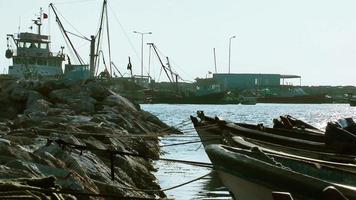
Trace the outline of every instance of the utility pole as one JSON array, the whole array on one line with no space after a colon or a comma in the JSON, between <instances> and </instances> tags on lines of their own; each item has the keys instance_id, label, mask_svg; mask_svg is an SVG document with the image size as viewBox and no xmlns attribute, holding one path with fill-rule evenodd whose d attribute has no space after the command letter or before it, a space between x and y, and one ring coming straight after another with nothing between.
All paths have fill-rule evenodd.
<instances>
[{"instance_id":1,"label":"utility pole","mask_svg":"<svg viewBox=\"0 0 356 200\"><path fill-rule=\"evenodd\" d=\"M229 39L229 58L228 63L229 61L228 66L229 64L228 69L228 73L230 74L231 73L230 69L231 71L231 40L234 38L236 38L236 36L231 36Z\"/></svg>"},{"instance_id":2,"label":"utility pole","mask_svg":"<svg viewBox=\"0 0 356 200\"><path fill-rule=\"evenodd\" d=\"M133 31L133 33L140 34L141 36L141 77L143 77L143 53L144 35L148 34L152 34L152 32L143 32Z\"/></svg>"},{"instance_id":3,"label":"utility pole","mask_svg":"<svg viewBox=\"0 0 356 200\"><path fill-rule=\"evenodd\" d=\"M217 74L217 68L216 57L216 53L215 48L213 48L214 58L215 74L216 72Z\"/></svg>"}]
</instances>

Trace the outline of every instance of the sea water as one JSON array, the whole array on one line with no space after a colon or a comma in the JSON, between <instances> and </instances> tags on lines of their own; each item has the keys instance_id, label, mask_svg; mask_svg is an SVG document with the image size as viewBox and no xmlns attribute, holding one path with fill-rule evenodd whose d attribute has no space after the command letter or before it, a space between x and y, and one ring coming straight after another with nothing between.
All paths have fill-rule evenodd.
<instances>
[{"instance_id":1,"label":"sea water","mask_svg":"<svg viewBox=\"0 0 356 200\"><path fill-rule=\"evenodd\" d=\"M266 126L272 126L272 119L287 114L295 117L313 125L318 128L324 129L328 121L336 120L340 118L351 117L356 117L356 107L351 107L347 104L267 104L245 105L192 105L142 104L141 108L155 115L161 120L169 125L178 127L184 132L183 136L172 135L161 138L161 145L166 145L199 140L192 124L189 120L190 115L196 116L196 111L201 110L208 116L218 116L225 119L236 122L251 123L253 124L262 123ZM231 199L229 193L219 180L217 174L213 174L190 184L174 189L165 192L169 198L174 198L179 200L202 199ZM154 163L157 170L155 174L158 179L160 185L164 189L186 182L211 172L211 169L164 161L158 161ZM162 158L167 158L185 160L203 162L210 162L201 143L194 143L184 145L161 147Z\"/></svg>"}]
</instances>

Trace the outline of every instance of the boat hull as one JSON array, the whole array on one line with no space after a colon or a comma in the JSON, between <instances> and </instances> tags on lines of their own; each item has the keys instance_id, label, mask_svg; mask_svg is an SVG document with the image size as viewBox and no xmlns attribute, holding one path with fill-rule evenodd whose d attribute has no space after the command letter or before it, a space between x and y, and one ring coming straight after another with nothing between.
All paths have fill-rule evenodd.
<instances>
[{"instance_id":1,"label":"boat hull","mask_svg":"<svg viewBox=\"0 0 356 200\"><path fill-rule=\"evenodd\" d=\"M278 159L267 156L257 149L251 150L246 150L236 149L220 145L210 145L205 149L220 177L225 185L234 196L238 199L244 200L257 199L272 199L272 191L276 191L289 192L296 199L325 199L323 189L329 186L335 187L350 199L356 199L356 192L353 184L356 183L351 180L355 177L354 173L345 172L345 171L328 168L324 168L320 169L316 166L307 162L299 161L290 161L287 159Z\"/></svg>"},{"instance_id":2,"label":"boat hull","mask_svg":"<svg viewBox=\"0 0 356 200\"><path fill-rule=\"evenodd\" d=\"M273 200L272 195L273 190L270 189L261 185L256 184L252 182L239 177L240 176L235 176L222 170L217 170L217 172L221 180L226 187L229 188L230 193L232 194L235 199L248 200L262 200L260 199L269 200Z\"/></svg>"},{"instance_id":3,"label":"boat hull","mask_svg":"<svg viewBox=\"0 0 356 200\"><path fill-rule=\"evenodd\" d=\"M35 77L44 76L60 76L64 73L63 72L61 67L50 66L40 65L11 65L13 66L9 66L8 73L10 75L19 78Z\"/></svg>"}]
</instances>

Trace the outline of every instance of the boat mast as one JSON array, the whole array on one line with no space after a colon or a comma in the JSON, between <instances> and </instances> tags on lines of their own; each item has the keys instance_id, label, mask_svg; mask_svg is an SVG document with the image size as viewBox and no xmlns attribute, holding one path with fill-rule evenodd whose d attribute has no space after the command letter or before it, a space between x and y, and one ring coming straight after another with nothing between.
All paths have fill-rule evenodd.
<instances>
[{"instance_id":1,"label":"boat mast","mask_svg":"<svg viewBox=\"0 0 356 200\"><path fill-rule=\"evenodd\" d=\"M90 62L89 66L90 70L90 77L94 77L95 75L95 58L97 54L95 54L95 38L92 34L90 42Z\"/></svg>"},{"instance_id":2,"label":"boat mast","mask_svg":"<svg viewBox=\"0 0 356 200\"><path fill-rule=\"evenodd\" d=\"M179 90L178 80L180 77L179 75L172 70L168 57L166 57L167 61L167 66L164 65L158 53L157 48L154 43L146 43L151 46L159 60L160 63L162 67L165 72L166 75L170 82L170 83L174 84L175 82L176 86L176 89ZM170 72L170 76L169 74Z\"/></svg>"},{"instance_id":3,"label":"boat mast","mask_svg":"<svg viewBox=\"0 0 356 200\"><path fill-rule=\"evenodd\" d=\"M96 55L98 55L100 50L101 49L99 49L102 37L103 32L104 20L105 16L107 21L108 21L107 6L107 0L104 0L103 3L101 15L100 20L100 24L98 32L96 36L98 38L97 41L96 47L97 47L96 51ZM108 22L106 23L107 27L107 34L109 46L109 51L110 69L110 76L112 76L111 58L110 42L109 33L109 27ZM97 56L94 60L94 66L97 67L98 63L98 58Z\"/></svg>"},{"instance_id":4,"label":"boat mast","mask_svg":"<svg viewBox=\"0 0 356 200\"><path fill-rule=\"evenodd\" d=\"M170 82L171 83L173 83L173 81L169 75L167 69L165 68L167 68L163 63L158 53L155 45L153 44L155 43L148 43L148 45L152 46L153 49L158 58L161 65L163 69L164 70L166 75Z\"/></svg>"},{"instance_id":5,"label":"boat mast","mask_svg":"<svg viewBox=\"0 0 356 200\"><path fill-rule=\"evenodd\" d=\"M68 35L68 33L65 29L63 25L58 16L56 9L55 9L53 4L51 3L50 2L50 6L54 13L56 17L56 21L59 26L59 27L65 38L69 43L77 58L80 63L80 65L84 65L84 62L75 48L73 44Z\"/></svg>"},{"instance_id":6,"label":"boat mast","mask_svg":"<svg viewBox=\"0 0 356 200\"><path fill-rule=\"evenodd\" d=\"M38 31L38 35L41 35L41 31L42 21L43 10L44 9L40 8L40 13L39 17L35 20L33 20L34 24L37 25Z\"/></svg>"}]
</instances>

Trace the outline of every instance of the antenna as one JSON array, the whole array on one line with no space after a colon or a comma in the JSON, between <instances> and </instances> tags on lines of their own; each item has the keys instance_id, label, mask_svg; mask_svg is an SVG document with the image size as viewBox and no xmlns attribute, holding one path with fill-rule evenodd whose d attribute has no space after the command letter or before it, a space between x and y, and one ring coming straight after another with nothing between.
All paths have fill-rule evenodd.
<instances>
[{"instance_id":1,"label":"antenna","mask_svg":"<svg viewBox=\"0 0 356 200\"><path fill-rule=\"evenodd\" d=\"M19 21L18 30L18 35L21 31L20 32L21 27L21 17L19 17Z\"/></svg>"}]
</instances>

